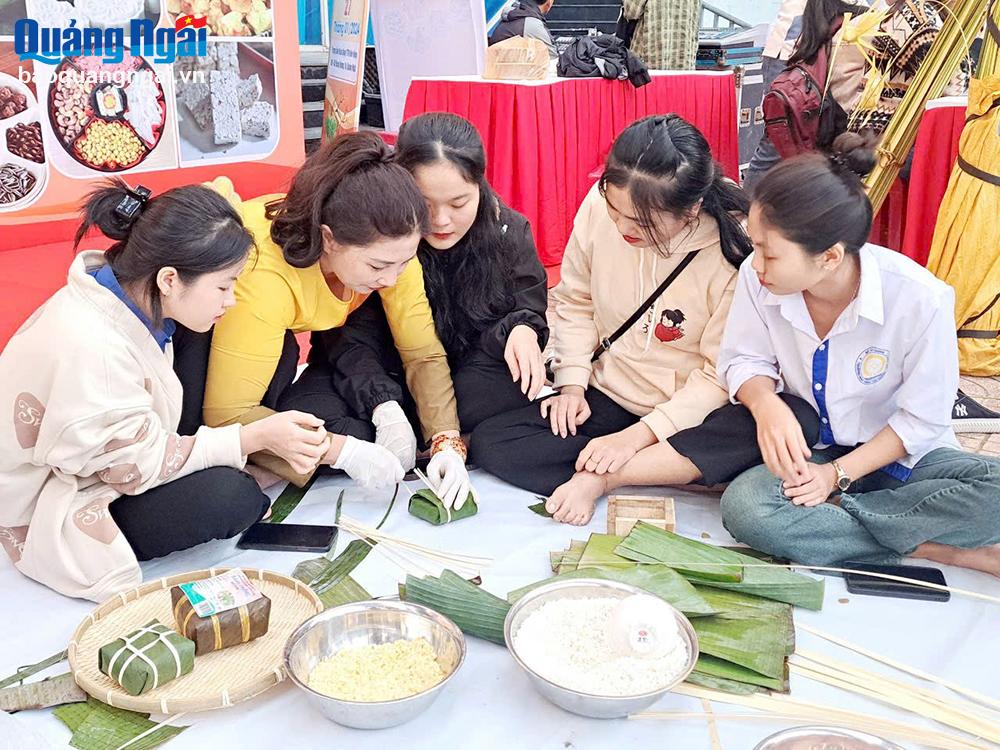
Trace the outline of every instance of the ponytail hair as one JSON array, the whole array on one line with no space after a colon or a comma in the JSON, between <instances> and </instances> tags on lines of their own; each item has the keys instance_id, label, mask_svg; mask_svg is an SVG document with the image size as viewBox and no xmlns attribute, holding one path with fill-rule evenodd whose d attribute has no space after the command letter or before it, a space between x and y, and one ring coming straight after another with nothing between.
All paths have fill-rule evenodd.
<instances>
[{"instance_id":1,"label":"ponytail hair","mask_svg":"<svg viewBox=\"0 0 1000 750\"><path fill-rule=\"evenodd\" d=\"M821 50L830 43L835 34L834 28L837 20L849 12L855 17L869 9L865 6L852 4L841 0L808 0L802 15L802 30L792 56L788 61L789 66L799 63L812 64Z\"/></svg>"},{"instance_id":2,"label":"ponytail hair","mask_svg":"<svg viewBox=\"0 0 1000 750\"><path fill-rule=\"evenodd\" d=\"M754 188L753 203L759 207L766 222L787 239L802 247L808 254L819 255L840 242L848 254L857 254L870 236L873 218L873 210L862 183L862 178L875 167L874 135L848 132L839 136L834 142L831 155L807 154L782 161L768 172Z\"/></svg>"},{"instance_id":3,"label":"ponytail hair","mask_svg":"<svg viewBox=\"0 0 1000 750\"><path fill-rule=\"evenodd\" d=\"M294 267L305 268L317 263L323 252L322 226L327 226L338 244L364 247L382 238L400 238L415 233L426 233L429 220L425 202L409 172L391 159L391 152L379 136L371 132L341 134L311 155L297 174L286 196L266 205L266 217L271 220L271 238L282 249L285 260Z\"/></svg>"},{"instance_id":4,"label":"ponytail hair","mask_svg":"<svg viewBox=\"0 0 1000 750\"><path fill-rule=\"evenodd\" d=\"M88 195L81 209L82 221L75 235L74 249L78 248L85 236L94 228L115 242L104 254L120 285L142 285L152 312L152 322L158 326L162 323L162 308L156 276L161 268L172 266L186 285L200 276L233 267L245 260L254 244L253 237L244 226L238 213L228 201L212 189L194 185L175 188L155 197L141 200L138 210L127 212L117 210L124 200L138 199L139 194L119 177L105 182Z\"/></svg>"},{"instance_id":5,"label":"ponytail hair","mask_svg":"<svg viewBox=\"0 0 1000 750\"><path fill-rule=\"evenodd\" d=\"M722 167L713 159L708 142L699 130L678 115L672 114L663 116L652 116L637 121L624 130L614 143L599 184L602 194L609 184L628 191L641 224L655 227L654 212L668 212L679 218L702 200L702 211L712 216L718 223L722 253L728 262L737 268L752 251L752 245L741 222L749 210L749 200L741 188L725 177ZM657 250L663 254L669 254L669 248L654 237Z\"/></svg>"}]
</instances>

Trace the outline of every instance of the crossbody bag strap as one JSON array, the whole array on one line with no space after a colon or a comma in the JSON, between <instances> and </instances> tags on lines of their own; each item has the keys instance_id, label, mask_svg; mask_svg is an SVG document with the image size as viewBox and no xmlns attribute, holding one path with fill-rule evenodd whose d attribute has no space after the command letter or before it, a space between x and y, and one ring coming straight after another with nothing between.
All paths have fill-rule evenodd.
<instances>
[{"instance_id":1,"label":"crossbody bag strap","mask_svg":"<svg viewBox=\"0 0 1000 750\"><path fill-rule=\"evenodd\" d=\"M694 259L701 250L696 250L687 254L678 265L656 289L614 333L603 339L593 353L591 363L596 362L602 354L608 350L619 338L633 326L649 307L653 305L656 301Z\"/></svg>"}]
</instances>

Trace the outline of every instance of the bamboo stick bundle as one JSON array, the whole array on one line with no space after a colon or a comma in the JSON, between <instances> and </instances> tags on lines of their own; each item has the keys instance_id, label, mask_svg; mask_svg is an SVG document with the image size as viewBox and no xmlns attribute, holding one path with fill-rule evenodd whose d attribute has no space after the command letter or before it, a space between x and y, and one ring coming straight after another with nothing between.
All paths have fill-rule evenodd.
<instances>
[{"instance_id":1,"label":"bamboo stick bundle","mask_svg":"<svg viewBox=\"0 0 1000 750\"><path fill-rule=\"evenodd\" d=\"M942 686L994 710L1000 710L1000 701L978 693L956 683L951 682L908 665L881 655L844 639L814 628L803 623L797 623L797 629L859 654L872 660L928 682Z\"/></svg>"},{"instance_id":2,"label":"bamboo stick bundle","mask_svg":"<svg viewBox=\"0 0 1000 750\"><path fill-rule=\"evenodd\" d=\"M977 78L983 79L993 75L1000 74L1000 45L993 33L986 33L976 74ZM992 1L987 11L987 24L993 23L996 27L1000 28L1000 2Z\"/></svg>"},{"instance_id":3,"label":"bamboo stick bundle","mask_svg":"<svg viewBox=\"0 0 1000 750\"><path fill-rule=\"evenodd\" d=\"M672 692L689 697L744 707L781 717L784 721L791 720L851 728L879 735L887 735L898 739L917 742L925 746L942 750L984 750L986 746L956 734L915 726L911 723L837 708L833 706L799 700L785 696L763 695L740 696L683 684L674 688ZM668 718L669 714L645 712L629 716L634 719L655 719ZM728 714L714 713L715 719L724 719Z\"/></svg>"},{"instance_id":4,"label":"bamboo stick bundle","mask_svg":"<svg viewBox=\"0 0 1000 750\"><path fill-rule=\"evenodd\" d=\"M939 96L969 52L969 43L976 36L984 21L989 0L961 0L951 4L942 28L884 133L878 151L878 163L866 182L869 197L876 212L880 209L915 142L920 123L928 101Z\"/></svg>"},{"instance_id":5,"label":"bamboo stick bundle","mask_svg":"<svg viewBox=\"0 0 1000 750\"><path fill-rule=\"evenodd\" d=\"M792 657L789 665L790 673L869 698L880 701L892 706L932 720L978 738L1000 743L1000 729L997 724L981 717L965 713L960 705L943 706L934 701L928 701L907 685L895 685L889 680L874 674L852 674L836 666L832 667L806 659Z\"/></svg>"}]
</instances>

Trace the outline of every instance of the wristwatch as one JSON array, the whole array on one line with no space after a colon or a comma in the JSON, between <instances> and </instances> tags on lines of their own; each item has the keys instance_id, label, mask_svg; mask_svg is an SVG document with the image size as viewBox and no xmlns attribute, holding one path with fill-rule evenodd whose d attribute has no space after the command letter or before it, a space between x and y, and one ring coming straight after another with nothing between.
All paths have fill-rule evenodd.
<instances>
[{"instance_id":1,"label":"wristwatch","mask_svg":"<svg viewBox=\"0 0 1000 750\"><path fill-rule=\"evenodd\" d=\"M839 463L839 462L835 460L831 462L837 474L836 485L838 492L846 492L850 486L852 482L851 478Z\"/></svg>"}]
</instances>

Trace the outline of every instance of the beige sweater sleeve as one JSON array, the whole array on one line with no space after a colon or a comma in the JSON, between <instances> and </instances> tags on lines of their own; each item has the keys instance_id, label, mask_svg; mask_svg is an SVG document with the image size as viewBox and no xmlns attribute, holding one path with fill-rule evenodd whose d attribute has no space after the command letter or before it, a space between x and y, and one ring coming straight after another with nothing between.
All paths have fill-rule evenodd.
<instances>
[{"instance_id":1,"label":"beige sweater sleeve","mask_svg":"<svg viewBox=\"0 0 1000 750\"><path fill-rule=\"evenodd\" d=\"M196 471L215 466L244 467L245 459L241 452L240 425L217 428L202 427L195 436L181 436L165 426L153 407L152 398L136 375L136 364L123 352L111 350L97 354L103 361L61 376L65 379L73 378L73 383L65 383L54 389L62 403L49 403L45 419L60 421L45 432L47 437L36 445L36 460L77 477L95 476L121 494L134 495Z\"/></svg>"},{"instance_id":2,"label":"beige sweater sleeve","mask_svg":"<svg viewBox=\"0 0 1000 750\"><path fill-rule=\"evenodd\" d=\"M683 386L674 393L670 400L658 405L641 420L656 436L659 441L664 441L679 431L700 425L709 413L729 402L728 393L721 383L716 370L721 341L732 302L738 274L734 269L732 275L714 294L714 309L703 332L700 344L700 352L704 359L702 368L692 371Z\"/></svg>"},{"instance_id":3,"label":"beige sweater sleeve","mask_svg":"<svg viewBox=\"0 0 1000 750\"><path fill-rule=\"evenodd\" d=\"M591 356L601 340L594 318L594 307L592 299L591 274L592 248L588 236L592 213L595 204L593 191L583 203L574 221L574 227L562 261L560 282L552 291L555 307L556 322L553 328L554 357L552 366L555 388L573 385L587 388L592 372Z\"/></svg>"}]
</instances>

